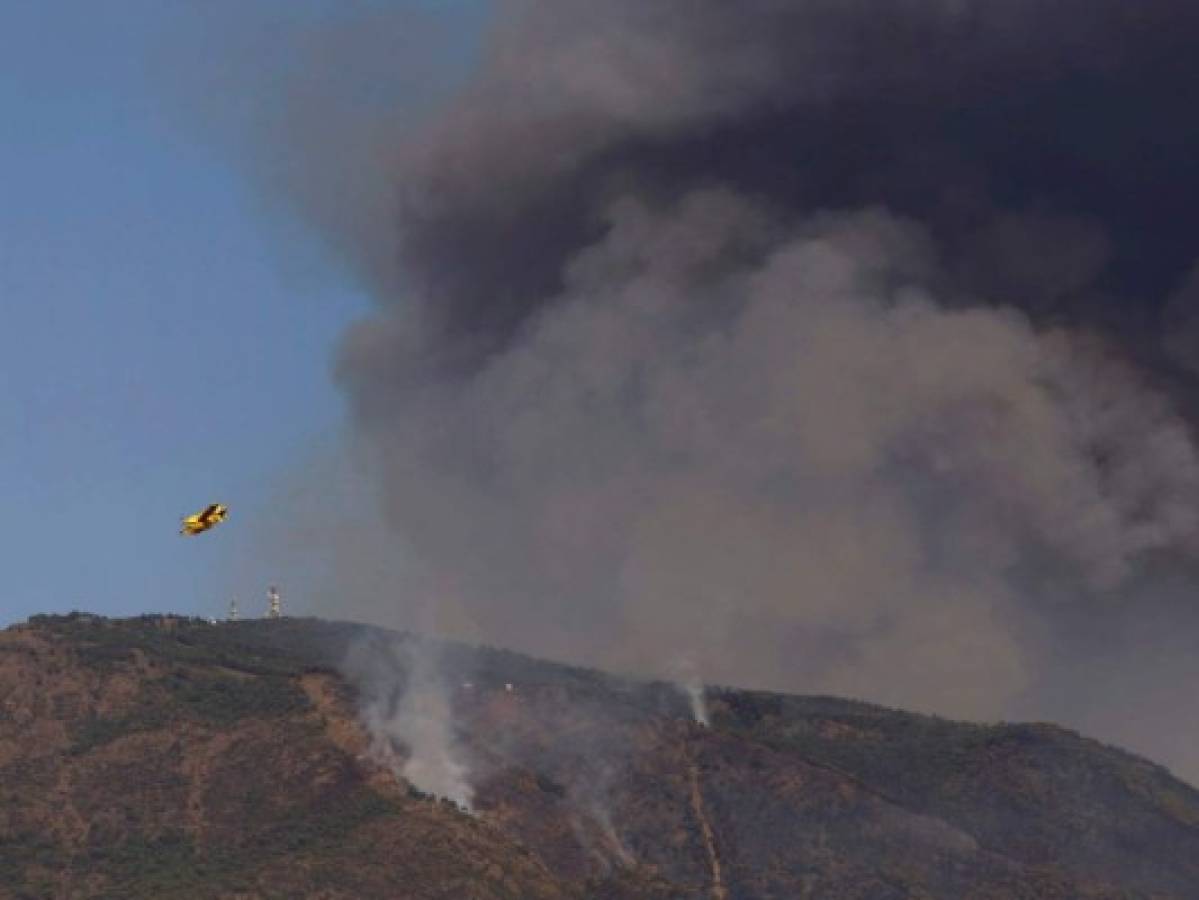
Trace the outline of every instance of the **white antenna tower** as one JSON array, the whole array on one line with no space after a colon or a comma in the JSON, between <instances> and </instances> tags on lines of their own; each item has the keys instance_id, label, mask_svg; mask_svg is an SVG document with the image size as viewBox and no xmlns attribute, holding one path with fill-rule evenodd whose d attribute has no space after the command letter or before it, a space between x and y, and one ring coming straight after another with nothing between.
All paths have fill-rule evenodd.
<instances>
[{"instance_id":1,"label":"white antenna tower","mask_svg":"<svg viewBox=\"0 0 1199 900\"><path fill-rule=\"evenodd\" d=\"M229 621L237 621L239 617L238 608L236 599L231 599L229 606Z\"/></svg>"},{"instance_id":2,"label":"white antenna tower","mask_svg":"<svg viewBox=\"0 0 1199 900\"><path fill-rule=\"evenodd\" d=\"M269 606L267 618L276 619L281 618L281 599L278 587L272 586L268 590Z\"/></svg>"}]
</instances>

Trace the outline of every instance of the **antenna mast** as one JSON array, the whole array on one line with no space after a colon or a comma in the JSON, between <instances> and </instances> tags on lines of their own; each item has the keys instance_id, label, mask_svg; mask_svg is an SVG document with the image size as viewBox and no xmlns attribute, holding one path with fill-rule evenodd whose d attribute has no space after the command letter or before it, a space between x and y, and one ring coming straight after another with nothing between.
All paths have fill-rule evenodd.
<instances>
[{"instance_id":1,"label":"antenna mast","mask_svg":"<svg viewBox=\"0 0 1199 900\"><path fill-rule=\"evenodd\" d=\"M272 586L268 590L269 607L267 618L274 619L281 618L281 599L278 587Z\"/></svg>"}]
</instances>

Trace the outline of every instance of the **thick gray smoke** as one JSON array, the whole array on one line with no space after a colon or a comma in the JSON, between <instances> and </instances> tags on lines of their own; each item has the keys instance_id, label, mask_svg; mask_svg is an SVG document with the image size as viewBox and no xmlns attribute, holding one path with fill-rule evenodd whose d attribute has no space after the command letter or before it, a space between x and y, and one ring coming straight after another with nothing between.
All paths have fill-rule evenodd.
<instances>
[{"instance_id":1,"label":"thick gray smoke","mask_svg":"<svg viewBox=\"0 0 1199 900\"><path fill-rule=\"evenodd\" d=\"M1026 638L1037 609L1117 592L1148 553L1189 553L1199 518L1199 462L1184 425L1124 367L1068 333L1041 333L1013 310L942 308L923 285L937 279L930 243L916 226L880 212L822 216L783 233L750 202L720 192L693 195L661 211L625 198L614 204L608 236L573 259L562 296L470 378L406 388L403 421L374 424L388 473L387 496L414 563L430 578L429 601L454 608L482 634L510 647L645 669L669 651L688 652L707 680L832 691L962 715L1001 715L1036 677ZM420 596L415 578L402 595Z\"/></svg>"},{"instance_id":2,"label":"thick gray smoke","mask_svg":"<svg viewBox=\"0 0 1199 900\"><path fill-rule=\"evenodd\" d=\"M1051 717L1155 756L1199 780L1199 707L1178 681L1194 677L1199 614L1188 589L1199 544L1199 453L1183 410L1194 383L1196 245L1199 132L1181 86L1199 82L1199 10L1171 0L886 0L608 0L529 0L501 4L477 72L456 98L349 178L331 147L377 146L387 119L288 146L303 162L305 197L366 171L380 182L328 206L297 202L337 248L356 242L355 274L379 294L380 312L347 336L338 371L374 455L400 570L389 590L354 611L385 624L406 624L432 607L462 635L537 653L667 675L671 659L691 659L703 680L845 694L959 717ZM328 96L290 98L305 123L320 122ZM393 203L394 219L382 228L379 197Z\"/></svg>"}]
</instances>

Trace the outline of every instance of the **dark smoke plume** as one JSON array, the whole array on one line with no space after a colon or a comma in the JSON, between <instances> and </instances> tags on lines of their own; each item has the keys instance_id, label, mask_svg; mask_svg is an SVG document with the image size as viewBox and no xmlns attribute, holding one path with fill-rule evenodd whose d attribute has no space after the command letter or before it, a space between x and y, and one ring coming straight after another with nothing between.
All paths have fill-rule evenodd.
<instances>
[{"instance_id":1,"label":"dark smoke plume","mask_svg":"<svg viewBox=\"0 0 1199 900\"><path fill-rule=\"evenodd\" d=\"M1103 304L1105 292L1131 293L1132 305L1154 308L1195 256L1194 152L1199 132L1182 87L1193 82L1198 13L1183 2L912 0L755 0L740 4L685 0L596 4L570 1L506 3L477 77L440 119L398 151L391 192L399 205L400 234L377 237L398 250L436 324L456 337L510 331L560 289L565 261L604 230L599 214L609 197L626 193L676 198L698 187L717 185L768 198L791 213L882 204L929 226L950 253L954 282L972 292L1043 313ZM1117 318L1126 304L1114 304L1105 314Z\"/></svg>"},{"instance_id":2,"label":"dark smoke plume","mask_svg":"<svg viewBox=\"0 0 1199 900\"><path fill-rule=\"evenodd\" d=\"M1196 372L1195 268L1199 252L1199 126L1186 87L1199 83L1199 9L1180 0L747 0L527 0L501 4L471 80L418 128L396 129L385 114L331 117L357 99L293 92L280 130L304 177L293 179L295 201L377 294L381 310L346 337L337 372L372 447L401 570L383 598L355 594L352 566L342 596L358 615L402 625L433 606L455 632L524 650L667 675L683 663L710 681L847 694L956 716L1053 718L1152 755L1199 780L1199 705L1186 686L1199 674L1199 617L1192 589L1199 538L1199 459L1189 416ZM330 43L328 58L371 51L348 31ZM327 116L343 126L330 136L311 126Z\"/></svg>"}]
</instances>

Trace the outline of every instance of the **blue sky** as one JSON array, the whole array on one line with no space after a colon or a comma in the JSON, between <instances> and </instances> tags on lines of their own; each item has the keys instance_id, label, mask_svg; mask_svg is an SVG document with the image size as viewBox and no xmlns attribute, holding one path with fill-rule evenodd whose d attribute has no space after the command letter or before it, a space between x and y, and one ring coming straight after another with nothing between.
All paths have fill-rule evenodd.
<instances>
[{"instance_id":1,"label":"blue sky","mask_svg":"<svg viewBox=\"0 0 1199 900\"><path fill-rule=\"evenodd\" d=\"M270 526L271 502L285 473L342 430L346 411L329 374L333 352L344 326L370 309L370 301L339 276L315 239L305 239L260 197L224 141L197 138L203 127L184 127L163 64L164 48L194 32L193 4L135 0L98 4L0 0L0 404L0 491L6 499L0 530L5 586L0 599L0 627L38 612L86 609L113 616L158 610L217 615L224 609L238 543ZM231 504L227 526L190 541L177 536L178 517L216 499ZM238 8L278 20L321 14L337 4L262 0ZM482 3L424 3L461 24L464 48L480 27ZM280 573L255 571L242 560L234 588L253 598ZM182 61L204 58L194 45ZM466 52L445 64L464 68Z\"/></svg>"}]
</instances>

